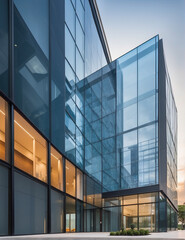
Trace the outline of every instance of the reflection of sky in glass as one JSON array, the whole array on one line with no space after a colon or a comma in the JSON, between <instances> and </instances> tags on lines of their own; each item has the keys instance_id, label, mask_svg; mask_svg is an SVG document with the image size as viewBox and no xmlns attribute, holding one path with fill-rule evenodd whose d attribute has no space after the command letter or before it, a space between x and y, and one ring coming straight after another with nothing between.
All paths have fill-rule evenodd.
<instances>
[{"instance_id":1,"label":"reflection of sky in glass","mask_svg":"<svg viewBox=\"0 0 185 240\"><path fill-rule=\"evenodd\" d=\"M185 0L149 0L114 0L97 0L97 1L105 30L113 60L114 59L127 52L153 36L157 34L164 40L164 47L168 68L170 74L178 111L178 129L180 129L178 136L178 156L179 170L178 174L179 182L179 195L180 203L185 202L185 152L184 148L185 144L185 123L184 93L185 85L185 72L184 68L185 64L185 33L184 29L185 23Z\"/></svg>"}]
</instances>

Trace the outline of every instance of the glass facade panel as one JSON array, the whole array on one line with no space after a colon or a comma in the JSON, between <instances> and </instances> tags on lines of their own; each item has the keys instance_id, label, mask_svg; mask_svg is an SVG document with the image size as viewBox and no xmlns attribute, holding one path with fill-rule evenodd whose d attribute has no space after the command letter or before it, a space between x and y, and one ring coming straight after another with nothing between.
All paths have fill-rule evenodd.
<instances>
[{"instance_id":1,"label":"glass facade panel","mask_svg":"<svg viewBox=\"0 0 185 240\"><path fill-rule=\"evenodd\" d=\"M51 149L51 184L52 186L57 188L61 190L62 192L63 190L63 159L62 155L60 155L52 146Z\"/></svg>"},{"instance_id":2,"label":"glass facade panel","mask_svg":"<svg viewBox=\"0 0 185 240\"><path fill-rule=\"evenodd\" d=\"M76 231L79 232L83 232L84 220L83 216L84 212L83 202L81 202L77 200L76 203L77 206L75 207L77 208L76 213L77 221L76 219L77 223L77 227Z\"/></svg>"},{"instance_id":3,"label":"glass facade panel","mask_svg":"<svg viewBox=\"0 0 185 240\"><path fill-rule=\"evenodd\" d=\"M130 196L125 196L123 197L124 201L124 205L137 204L137 195L132 195Z\"/></svg>"},{"instance_id":4,"label":"glass facade panel","mask_svg":"<svg viewBox=\"0 0 185 240\"><path fill-rule=\"evenodd\" d=\"M14 87L15 102L17 105L32 122L47 136L49 136L49 79L48 75L49 69L48 63L49 55L49 6L48 0L42 0L38 2L37 0L14 0L14 67L15 65L14 74Z\"/></svg>"},{"instance_id":5,"label":"glass facade panel","mask_svg":"<svg viewBox=\"0 0 185 240\"><path fill-rule=\"evenodd\" d=\"M21 174L15 172L14 175L15 191L14 189L15 193L14 197L15 199L14 211L15 219L14 223L15 235L26 234L34 234L47 233L47 187L21 175Z\"/></svg>"},{"instance_id":6,"label":"glass facade panel","mask_svg":"<svg viewBox=\"0 0 185 240\"><path fill-rule=\"evenodd\" d=\"M148 229L150 231L155 231L155 203L151 204L145 204L139 205L139 228L146 229Z\"/></svg>"},{"instance_id":7,"label":"glass facade panel","mask_svg":"<svg viewBox=\"0 0 185 240\"><path fill-rule=\"evenodd\" d=\"M139 152L139 186L151 185L157 183L157 180L155 176L156 172L155 169L157 166L156 167L155 156L156 141L155 138L155 124L152 124L152 125L145 127L141 128L138 130Z\"/></svg>"},{"instance_id":8,"label":"glass facade panel","mask_svg":"<svg viewBox=\"0 0 185 240\"><path fill-rule=\"evenodd\" d=\"M143 95L155 89L155 38L153 38L150 40L138 47L138 96Z\"/></svg>"},{"instance_id":9,"label":"glass facade panel","mask_svg":"<svg viewBox=\"0 0 185 240\"><path fill-rule=\"evenodd\" d=\"M0 166L0 213L1 211L0 218L0 235L8 235L9 231L9 205L8 207L9 199L9 170L6 168L2 166Z\"/></svg>"},{"instance_id":10,"label":"glass facade panel","mask_svg":"<svg viewBox=\"0 0 185 240\"><path fill-rule=\"evenodd\" d=\"M6 0L1 0L0 5L1 6L0 9L0 84L0 90L4 92L7 96L9 93L9 83L8 62L8 54L9 56L8 45L9 38L8 31L9 33L8 26L8 1Z\"/></svg>"},{"instance_id":11,"label":"glass facade panel","mask_svg":"<svg viewBox=\"0 0 185 240\"><path fill-rule=\"evenodd\" d=\"M9 137L10 129L9 112L9 108L8 104L4 99L0 97L0 159L5 161L8 162L9 162L10 158L9 154L10 140L10 135Z\"/></svg>"},{"instance_id":12,"label":"glass facade panel","mask_svg":"<svg viewBox=\"0 0 185 240\"><path fill-rule=\"evenodd\" d=\"M103 232L114 231L120 231L121 227L121 207L113 207L109 208L104 208L102 214L102 220L103 222L102 226L102 230Z\"/></svg>"},{"instance_id":13,"label":"glass facade panel","mask_svg":"<svg viewBox=\"0 0 185 240\"><path fill-rule=\"evenodd\" d=\"M75 174L76 176L75 171L75 166L68 161L66 159L66 192L71 195L75 197L76 193L76 185Z\"/></svg>"},{"instance_id":14,"label":"glass facade panel","mask_svg":"<svg viewBox=\"0 0 185 240\"><path fill-rule=\"evenodd\" d=\"M83 200L83 173L79 170L77 168L77 198L81 200Z\"/></svg>"},{"instance_id":15,"label":"glass facade panel","mask_svg":"<svg viewBox=\"0 0 185 240\"><path fill-rule=\"evenodd\" d=\"M54 233L59 233L64 231L64 198L63 194L60 193L53 190L51 190L51 232Z\"/></svg>"},{"instance_id":16,"label":"glass facade panel","mask_svg":"<svg viewBox=\"0 0 185 240\"><path fill-rule=\"evenodd\" d=\"M75 12L71 1L69 0L65 0L65 21L68 27L69 28L71 33L74 38L75 38Z\"/></svg>"},{"instance_id":17,"label":"glass facade panel","mask_svg":"<svg viewBox=\"0 0 185 240\"><path fill-rule=\"evenodd\" d=\"M47 182L47 147L46 140L31 127L31 125L27 122L15 111L14 112L14 163L16 167L41 180L42 181Z\"/></svg>"},{"instance_id":18,"label":"glass facade panel","mask_svg":"<svg viewBox=\"0 0 185 240\"><path fill-rule=\"evenodd\" d=\"M74 40L69 31L67 27L65 25L65 56L73 69L74 71L75 69L75 44Z\"/></svg>"},{"instance_id":19,"label":"glass facade panel","mask_svg":"<svg viewBox=\"0 0 185 240\"><path fill-rule=\"evenodd\" d=\"M73 199L69 197L66 197L66 232L76 232L76 210L75 208L76 200Z\"/></svg>"},{"instance_id":20,"label":"glass facade panel","mask_svg":"<svg viewBox=\"0 0 185 240\"><path fill-rule=\"evenodd\" d=\"M153 121L155 120L155 95L152 96L147 98L146 98L138 102L138 125L142 125Z\"/></svg>"},{"instance_id":21,"label":"glass facade panel","mask_svg":"<svg viewBox=\"0 0 185 240\"><path fill-rule=\"evenodd\" d=\"M138 217L137 219L138 213L137 205L131 205L129 206L124 206L123 209L123 226L125 229L129 229L131 228L131 224L134 224L136 228L138 223Z\"/></svg>"}]
</instances>

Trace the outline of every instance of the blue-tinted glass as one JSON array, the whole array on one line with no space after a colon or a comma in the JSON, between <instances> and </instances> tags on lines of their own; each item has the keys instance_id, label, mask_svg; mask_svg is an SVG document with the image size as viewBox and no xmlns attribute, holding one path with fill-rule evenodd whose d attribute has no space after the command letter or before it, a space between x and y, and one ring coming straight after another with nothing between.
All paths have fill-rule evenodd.
<instances>
[{"instance_id":1,"label":"blue-tinted glass","mask_svg":"<svg viewBox=\"0 0 185 240\"><path fill-rule=\"evenodd\" d=\"M126 134L118 136L117 141L117 159L120 160L121 166L121 188L124 189L135 187L137 187L138 163L138 156L137 137L137 131L133 131Z\"/></svg>"},{"instance_id":2,"label":"blue-tinted glass","mask_svg":"<svg viewBox=\"0 0 185 240\"><path fill-rule=\"evenodd\" d=\"M148 123L155 120L155 95L152 96L148 98L143 99L143 100L138 102L138 125L140 125Z\"/></svg>"},{"instance_id":3,"label":"blue-tinted glass","mask_svg":"<svg viewBox=\"0 0 185 240\"><path fill-rule=\"evenodd\" d=\"M59 233L64 231L64 198L63 194L60 193L53 190L51 190L51 232L54 233Z\"/></svg>"},{"instance_id":4,"label":"blue-tinted glass","mask_svg":"<svg viewBox=\"0 0 185 240\"><path fill-rule=\"evenodd\" d=\"M118 71L117 74L117 100L118 108L122 107L123 105L123 103L127 103L131 101L136 101L137 95L137 49L136 49L123 56L117 60L118 65L117 66Z\"/></svg>"},{"instance_id":5,"label":"blue-tinted glass","mask_svg":"<svg viewBox=\"0 0 185 240\"><path fill-rule=\"evenodd\" d=\"M75 74L71 67L70 66L66 60L65 63L65 70L66 84L65 82L66 88L66 100L71 99L69 98L73 98L74 102L75 100Z\"/></svg>"},{"instance_id":6,"label":"blue-tinted glass","mask_svg":"<svg viewBox=\"0 0 185 240\"><path fill-rule=\"evenodd\" d=\"M109 114L115 111L115 74L112 72L111 72L103 76L102 85L102 116L108 115Z\"/></svg>"},{"instance_id":7,"label":"blue-tinted glass","mask_svg":"<svg viewBox=\"0 0 185 240\"><path fill-rule=\"evenodd\" d=\"M141 95L154 89L155 89L155 38L154 38L149 41L138 47L138 95Z\"/></svg>"},{"instance_id":8,"label":"blue-tinted glass","mask_svg":"<svg viewBox=\"0 0 185 240\"><path fill-rule=\"evenodd\" d=\"M77 48L76 49L76 73L78 77L79 81L83 79L84 79L84 62Z\"/></svg>"},{"instance_id":9,"label":"blue-tinted glass","mask_svg":"<svg viewBox=\"0 0 185 240\"><path fill-rule=\"evenodd\" d=\"M67 112L68 112L70 116L73 120L75 123L76 117L76 107L74 102L71 98L67 100L65 104L65 108Z\"/></svg>"},{"instance_id":10,"label":"blue-tinted glass","mask_svg":"<svg viewBox=\"0 0 185 240\"><path fill-rule=\"evenodd\" d=\"M81 24L81 25L84 30L84 26L85 22L84 24L85 15L83 7L81 1L77 0L76 3L76 12Z\"/></svg>"},{"instance_id":11,"label":"blue-tinted glass","mask_svg":"<svg viewBox=\"0 0 185 240\"><path fill-rule=\"evenodd\" d=\"M65 121L66 131L65 132L73 139L75 139L75 124L74 123L68 114L66 112L65 117Z\"/></svg>"},{"instance_id":12,"label":"blue-tinted glass","mask_svg":"<svg viewBox=\"0 0 185 240\"><path fill-rule=\"evenodd\" d=\"M93 177L100 181L101 181L101 155L97 150L94 145L93 145L90 144L85 146L85 170Z\"/></svg>"},{"instance_id":13,"label":"blue-tinted glass","mask_svg":"<svg viewBox=\"0 0 185 240\"><path fill-rule=\"evenodd\" d=\"M156 143L155 136L155 124L145 127L141 128L138 130L139 152L139 186L143 186L148 185L155 184L155 156L156 158L155 151L155 146L156 148L155 141Z\"/></svg>"},{"instance_id":14,"label":"blue-tinted glass","mask_svg":"<svg viewBox=\"0 0 185 240\"><path fill-rule=\"evenodd\" d=\"M82 113L84 114L84 80L83 80L79 82L77 82L76 87L76 104Z\"/></svg>"},{"instance_id":15,"label":"blue-tinted glass","mask_svg":"<svg viewBox=\"0 0 185 240\"><path fill-rule=\"evenodd\" d=\"M102 138L107 138L115 135L115 114L111 114L107 116L102 119Z\"/></svg>"},{"instance_id":16,"label":"blue-tinted glass","mask_svg":"<svg viewBox=\"0 0 185 240\"><path fill-rule=\"evenodd\" d=\"M9 198L9 174L8 169L2 166L0 166L0 212L1 210L0 219L0 235L8 235L8 229L9 223L8 218L9 212L8 208Z\"/></svg>"},{"instance_id":17,"label":"blue-tinted glass","mask_svg":"<svg viewBox=\"0 0 185 240\"><path fill-rule=\"evenodd\" d=\"M7 96L8 94L9 83L8 78L8 1L6 0L1 0L0 5L0 88Z\"/></svg>"},{"instance_id":18,"label":"blue-tinted glass","mask_svg":"<svg viewBox=\"0 0 185 240\"><path fill-rule=\"evenodd\" d=\"M62 14L64 10L64 1L54 0L50 2L50 23L52 26L50 30L50 53L51 75L51 138L52 142L60 151L64 152L65 134L65 126L64 115L65 109L64 94L65 90L64 86L65 82L65 58L64 53L65 49L64 42L64 14Z\"/></svg>"},{"instance_id":19,"label":"blue-tinted glass","mask_svg":"<svg viewBox=\"0 0 185 240\"><path fill-rule=\"evenodd\" d=\"M77 107L76 109L76 124L82 133L84 133L84 118L82 114L81 113Z\"/></svg>"},{"instance_id":20,"label":"blue-tinted glass","mask_svg":"<svg viewBox=\"0 0 185 240\"><path fill-rule=\"evenodd\" d=\"M35 234L46 233L47 231L47 187L42 184L36 182L20 174L15 172L14 175L14 182L15 186L14 201L15 206L14 210L15 220L15 224L14 226L16 235L25 234Z\"/></svg>"},{"instance_id":21,"label":"blue-tinted glass","mask_svg":"<svg viewBox=\"0 0 185 240\"><path fill-rule=\"evenodd\" d=\"M65 21L71 33L75 40L75 13L74 9L70 0L65 0Z\"/></svg>"},{"instance_id":22,"label":"blue-tinted glass","mask_svg":"<svg viewBox=\"0 0 185 240\"><path fill-rule=\"evenodd\" d=\"M84 42L85 44L84 32L83 32L80 24L78 18L76 18L76 43L81 54L83 59L84 59Z\"/></svg>"},{"instance_id":23,"label":"blue-tinted glass","mask_svg":"<svg viewBox=\"0 0 185 240\"><path fill-rule=\"evenodd\" d=\"M66 26L65 29L65 55L70 64L73 69L74 71L75 69L75 44L73 39L68 29L67 28Z\"/></svg>"},{"instance_id":24,"label":"blue-tinted glass","mask_svg":"<svg viewBox=\"0 0 185 240\"><path fill-rule=\"evenodd\" d=\"M83 169L83 165L84 153L84 137L78 128L76 128L76 164L82 169Z\"/></svg>"},{"instance_id":25,"label":"blue-tinted glass","mask_svg":"<svg viewBox=\"0 0 185 240\"><path fill-rule=\"evenodd\" d=\"M65 153L68 158L72 161L75 162L76 157L75 153L75 149L76 149L74 141L71 139L72 138L68 136L70 135L65 134Z\"/></svg>"},{"instance_id":26,"label":"blue-tinted glass","mask_svg":"<svg viewBox=\"0 0 185 240\"><path fill-rule=\"evenodd\" d=\"M15 56L14 61L15 68L14 72L15 92L15 102L17 105L26 115L44 134L49 135L49 82L48 73L49 69L48 65L49 47L49 17L48 0L43 0L39 1L35 0L14 0L14 45L16 45L14 53Z\"/></svg>"}]
</instances>

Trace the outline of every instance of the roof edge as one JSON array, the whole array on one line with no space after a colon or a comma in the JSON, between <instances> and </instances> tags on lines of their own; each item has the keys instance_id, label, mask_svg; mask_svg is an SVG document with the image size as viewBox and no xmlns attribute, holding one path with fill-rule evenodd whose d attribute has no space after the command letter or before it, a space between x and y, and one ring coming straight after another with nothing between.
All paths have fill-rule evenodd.
<instances>
[{"instance_id":1,"label":"roof edge","mask_svg":"<svg viewBox=\"0 0 185 240\"><path fill-rule=\"evenodd\" d=\"M105 33L102 21L100 15L98 7L96 0L89 0L90 5L92 12L96 27L97 27L98 35L99 33L100 40L102 44L105 56L108 63L108 64L113 61L112 60L110 51L107 39Z\"/></svg>"}]
</instances>

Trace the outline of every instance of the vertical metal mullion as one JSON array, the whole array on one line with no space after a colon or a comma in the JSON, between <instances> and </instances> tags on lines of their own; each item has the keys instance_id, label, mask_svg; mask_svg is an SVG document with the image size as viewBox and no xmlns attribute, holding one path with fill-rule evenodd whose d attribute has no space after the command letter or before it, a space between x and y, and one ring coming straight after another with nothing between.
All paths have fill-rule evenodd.
<instances>
[{"instance_id":1,"label":"vertical metal mullion","mask_svg":"<svg viewBox=\"0 0 185 240\"><path fill-rule=\"evenodd\" d=\"M138 98L139 100L138 95L138 87L139 83L138 70L138 59L139 61L138 54L138 47L137 50L137 187L139 187L139 144L138 140L139 141L138 126Z\"/></svg>"},{"instance_id":2,"label":"vertical metal mullion","mask_svg":"<svg viewBox=\"0 0 185 240\"><path fill-rule=\"evenodd\" d=\"M76 233L77 231L77 169L75 166L75 199L76 197L75 202L75 213L76 211L75 218L75 223Z\"/></svg>"},{"instance_id":3,"label":"vertical metal mullion","mask_svg":"<svg viewBox=\"0 0 185 240\"><path fill-rule=\"evenodd\" d=\"M10 149L10 162L11 166L9 180L9 232L10 236L15 234L14 223L14 109L13 105L9 105L9 109L10 137L10 141L9 145ZM9 20L8 24L9 28L9 75L9 95L12 100L14 100L14 73L13 75L14 69L14 19L13 4L13 0L9 0L8 5L8 12Z\"/></svg>"},{"instance_id":4,"label":"vertical metal mullion","mask_svg":"<svg viewBox=\"0 0 185 240\"><path fill-rule=\"evenodd\" d=\"M48 161L47 173L48 181L48 216L47 229L48 227L47 232L50 233L51 233L51 174L50 176L51 170L51 162L50 158L51 160L50 155L50 143L48 143L48 157L47 155Z\"/></svg>"},{"instance_id":5,"label":"vertical metal mullion","mask_svg":"<svg viewBox=\"0 0 185 240\"><path fill-rule=\"evenodd\" d=\"M63 186L64 192L66 193L66 165L66 161L64 157L62 157L63 161ZM63 208L64 212L64 220L63 218L64 222L64 229L63 229L65 233L66 231L66 195L67 194L64 194L64 210Z\"/></svg>"}]
</instances>

